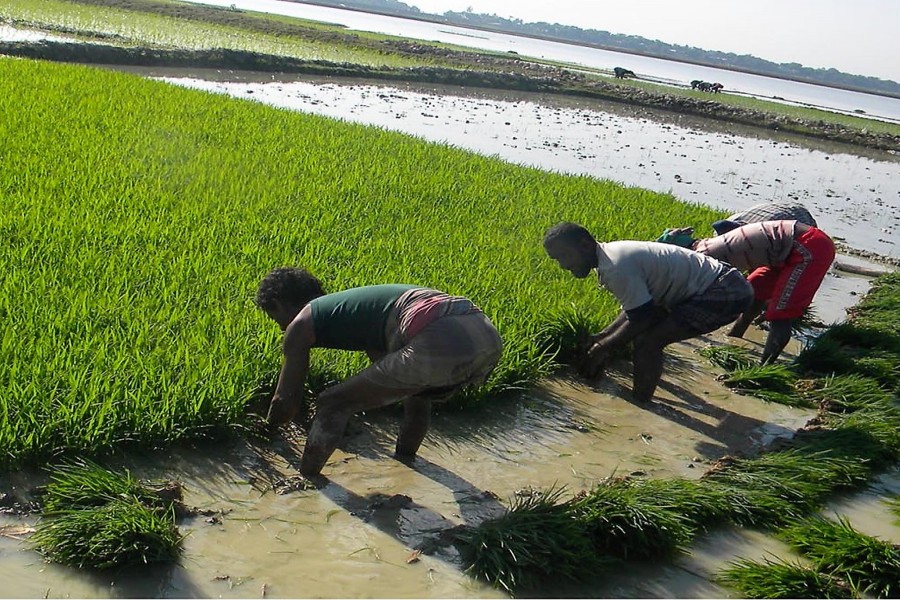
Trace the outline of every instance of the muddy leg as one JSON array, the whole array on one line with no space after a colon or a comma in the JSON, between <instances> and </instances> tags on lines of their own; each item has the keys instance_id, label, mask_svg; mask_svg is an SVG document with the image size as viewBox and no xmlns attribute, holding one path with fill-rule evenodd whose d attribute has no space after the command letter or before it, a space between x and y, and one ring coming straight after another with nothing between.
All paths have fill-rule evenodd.
<instances>
[{"instance_id":1,"label":"muddy leg","mask_svg":"<svg viewBox=\"0 0 900 600\"><path fill-rule=\"evenodd\" d=\"M349 379L322 392L316 402L316 414L309 432L301 461L300 470L303 475L309 477L318 475L342 438L349 418L355 413L388 405L399 401L421 390L418 388L407 390L388 388L373 384L370 379L361 374Z\"/></svg>"},{"instance_id":2,"label":"muddy leg","mask_svg":"<svg viewBox=\"0 0 900 600\"><path fill-rule=\"evenodd\" d=\"M789 341L791 336L792 323L792 319L783 319L781 320L771 321L766 341L762 355L761 364L766 365L775 361Z\"/></svg>"},{"instance_id":3,"label":"muddy leg","mask_svg":"<svg viewBox=\"0 0 900 600\"><path fill-rule=\"evenodd\" d=\"M431 400L426 398L411 397L404 401L404 415L395 449L396 457L404 461L409 461L414 458L429 428L431 419Z\"/></svg>"},{"instance_id":4,"label":"muddy leg","mask_svg":"<svg viewBox=\"0 0 900 600\"><path fill-rule=\"evenodd\" d=\"M683 326L670 318L666 318L658 326L639 336L634 340L633 359L633 399L639 403L647 403L651 401L661 376L663 368L663 348L671 343L694 337L699 334L691 329Z\"/></svg>"},{"instance_id":5,"label":"muddy leg","mask_svg":"<svg viewBox=\"0 0 900 600\"><path fill-rule=\"evenodd\" d=\"M747 329L753 321L762 311L766 304L764 300L754 300L751 305L734 323L727 335L733 337L742 338Z\"/></svg>"}]
</instances>

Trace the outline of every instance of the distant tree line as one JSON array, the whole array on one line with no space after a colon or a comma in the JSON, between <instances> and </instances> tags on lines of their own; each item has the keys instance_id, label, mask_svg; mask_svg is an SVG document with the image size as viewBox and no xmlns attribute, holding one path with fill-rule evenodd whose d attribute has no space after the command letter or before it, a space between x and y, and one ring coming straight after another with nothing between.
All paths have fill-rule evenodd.
<instances>
[{"instance_id":1,"label":"distant tree line","mask_svg":"<svg viewBox=\"0 0 900 600\"><path fill-rule=\"evenodd\" d=\"M694 47L670 44L637 36L611 33L607 31L580 28L574 26L541 22L524 22L520 19L509 19L495 15L475 13L470 10L462 12L447 11L442 15L429 14L398 0L301 0L307 3L342 8L349 8L443 23L589 45L611 50L635 53L650 56L795 80L817 84L900 97L900 83L873 77L845 73L832 68L810 68L797 63L776 63L749 55L705 50Z\"/></svg>"}]
</instances>

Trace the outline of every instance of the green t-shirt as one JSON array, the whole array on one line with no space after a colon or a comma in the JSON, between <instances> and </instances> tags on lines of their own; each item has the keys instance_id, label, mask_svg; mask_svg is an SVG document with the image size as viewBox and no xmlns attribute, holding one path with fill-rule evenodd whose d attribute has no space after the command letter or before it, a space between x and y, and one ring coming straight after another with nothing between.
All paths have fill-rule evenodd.
<instances>
[{"instance_id":1,"label":"green t-shirt","mask_svg":"<svg viewBox=\"0 0 900 600\"><path fill-rule=\"evenodd\" d=\"M368 350L385 352L387 348L385 329L387 319L397 299L404 293L417 287L403 284L386 284L353 288L319 297L310 302L316 341L315 345L320 347L349 350Z\"/></svg>"}]
</instances>

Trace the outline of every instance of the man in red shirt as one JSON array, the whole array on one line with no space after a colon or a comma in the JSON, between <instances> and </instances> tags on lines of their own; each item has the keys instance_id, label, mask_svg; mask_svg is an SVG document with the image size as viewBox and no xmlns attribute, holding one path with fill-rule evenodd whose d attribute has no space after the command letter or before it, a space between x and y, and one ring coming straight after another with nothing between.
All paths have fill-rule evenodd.
<instances>
[{"instance_id":1,"label":"man in red shirt","mask_svg":"<svg viewBox=\"0 0 900 600\"><path fill-rule=\"evenodd\" d=\"M767 364L776 360L790 339L792 321L800 317L810 304L833 261L835 253L833 241L819 229L794 220L778 220L753 223L732 229L715 237L697 240L690 238L689 229L670 230L658 240L684 246L727 263L750 274L748 278L754 290L754 303L734 324L728 335L741 338L748 327L767 305L765 317L770 324L761 362Z\"/></svg>"}]
</instances>

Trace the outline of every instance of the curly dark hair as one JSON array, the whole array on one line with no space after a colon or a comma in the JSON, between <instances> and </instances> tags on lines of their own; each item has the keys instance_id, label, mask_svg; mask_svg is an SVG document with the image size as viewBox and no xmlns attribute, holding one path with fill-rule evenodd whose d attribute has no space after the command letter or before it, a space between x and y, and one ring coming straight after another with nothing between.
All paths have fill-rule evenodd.
<instances>
[{"instance_id":1,"label":"curly dark hair","mask_svg":"<svg viewBox=\"0 0 900 600\"><path fill-rule=\"evenodd\" d=\"M264 310L272 309L275 305L275 301L279 301L304 305L313 299L325 294L320 281L305 269L293 267L280 267L274 269L261 280L255 298L256 305Z\"/></svg>"},{"instance_id":2,"label":"curly dark hair","mask_svg":"<svg viewBox=\"0 0 900 600\"><path fill-rule=\"evenodd\" d=\"M545 248L560 243L576 246L583 241L596 242L595 238L581 225L571 222L562 222L555 225L546 231L543 240L543 244Z\"/></svg>"}]
</instances>

